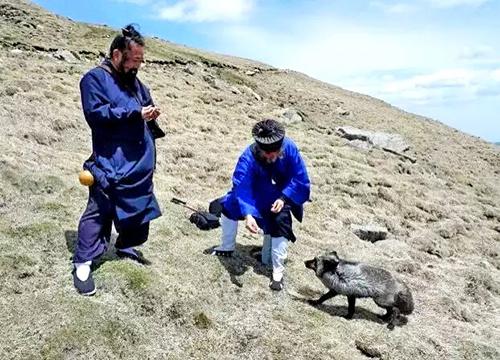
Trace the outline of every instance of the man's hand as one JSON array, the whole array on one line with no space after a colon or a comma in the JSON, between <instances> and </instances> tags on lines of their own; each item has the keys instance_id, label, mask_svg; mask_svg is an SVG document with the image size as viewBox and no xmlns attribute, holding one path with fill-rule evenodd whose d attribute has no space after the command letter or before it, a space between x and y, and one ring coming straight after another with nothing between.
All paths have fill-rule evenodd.
<instances>
[{"instance_id":1,"label":"man's hand","mask_svg":"<svg viewBox=\"0 0 500 360\"><path fill-rule=\"evenodd\" d=\"M161 114L160 109L154 106L150 105L149 106L143 107L142 108L141 113L142 117L145 121L149 121L154 120Z\"/></svg>"},{"instance_id":2,"label":"man's hand","mask_svg":"<svg viewBox=\"0 0 500 360\"><path fill-rule=\"evenodd\" d=\"M279 213L282 209L284 205L284 201L282 199L278 199L272 204L271 211L271 212L275 213Z\"/></svg>"},{"instance_id":3,"label":"man's hand","mask_svg":"<svg viewBox=\"0 0 500 360\"><path fill-rule=\"evenodd\" d=\"M261 230L257 224L257 223L253 216L251 215L247 215L245 219L245 225L248 230L253 233L256 234L260 232L261 232Z\"/></svg>"}]
</instances>

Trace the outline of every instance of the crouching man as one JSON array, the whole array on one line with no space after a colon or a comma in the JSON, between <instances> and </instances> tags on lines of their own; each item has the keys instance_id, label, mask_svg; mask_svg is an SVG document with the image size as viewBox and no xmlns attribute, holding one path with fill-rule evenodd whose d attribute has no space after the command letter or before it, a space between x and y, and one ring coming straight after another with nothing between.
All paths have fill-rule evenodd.
<instances>
[{"instance_id":1,"label":"crouching man","mask_svg":"<svg viewBox=\"0 0 500 360\"><path fill-rule=\"evenodd\" d=\"M244 150L239 159L233 174L233 187L220 201L223 208L221 218L222 234L221 245L213 249L212 255L221 256L230 256L235 249L238 220L244 220L247 229L253 233L263 233L264 239L261 260L263 264L268 265L272 263L273 273L270 288L278 291L283 289L284 262L287 256L288 241L294 242L296 238L292 230L292 213L298 221L302 221L304 202L308 201L310 196L310 182L305 164L297 147L292 140L285 136L285 128L278 122L271 119L266 119L255 124L252 130L252 135L255 141Z\"/></svg>"}]
</instances>

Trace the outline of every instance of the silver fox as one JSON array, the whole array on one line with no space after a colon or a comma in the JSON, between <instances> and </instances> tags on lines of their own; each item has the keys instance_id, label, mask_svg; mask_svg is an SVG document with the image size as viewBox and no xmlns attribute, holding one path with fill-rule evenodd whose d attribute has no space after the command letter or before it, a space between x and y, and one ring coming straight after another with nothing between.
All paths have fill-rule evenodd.
<instances>
[{"instance_id":1,"label":"silver fox","mask_svg":"<svg viewBox=\"0 0 500 360\"><path fill-rule=\"evenodd\" d=\"M307 301L312 305L318 305L331 298L337 295L346 295L348 298L348 313L346 318L351 319L355 311L355 302L356 298L371 297L377 305L387 310L386 315L378 315L381 319L388 322L388 328L392 330L396 319L402 314L409 315L414 309L414 304L412 295L408 287L402 282L393 277L391 273L383 269L356 262L352 262L340 259L334 250L326 255L315 257L314 259L305 261L305 266L315 271L317 277L321 279L322 283L330 290L318 299Z\"/></svg>"}]
</instances>

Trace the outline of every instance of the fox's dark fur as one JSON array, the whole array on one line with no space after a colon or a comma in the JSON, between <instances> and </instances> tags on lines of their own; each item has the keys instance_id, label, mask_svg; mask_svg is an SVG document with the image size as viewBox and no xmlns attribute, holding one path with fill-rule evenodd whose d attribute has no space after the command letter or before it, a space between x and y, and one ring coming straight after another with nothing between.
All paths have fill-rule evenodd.
<instances>
[{"instance_id":1,"label":"fox's dark fur","mask_svg":"<svg viewBox=\"0 0 500 360\"><path fill-rule=\"evenodd\" d=\"M348 298L348 313L346 317L350 319L354 315L356 298L368 297L373 298L374 302L381 307L386 309L387 313L381 317L384 321L389 321L388 328L393 330L395 320L399 317L400 313L407 315L411 313L414 309L414 304L412 295L408 287L402 282L393 277L391 273L383 269L356 262L347 261L340 259L335 251L326 255L313 258L315 259L305 261L305 266L315 271L316 275L323 283L330 290L325 294L316 300L309 300L310 304L317 305L337 295L346 295Z\"/></svg>"}]
</instances>

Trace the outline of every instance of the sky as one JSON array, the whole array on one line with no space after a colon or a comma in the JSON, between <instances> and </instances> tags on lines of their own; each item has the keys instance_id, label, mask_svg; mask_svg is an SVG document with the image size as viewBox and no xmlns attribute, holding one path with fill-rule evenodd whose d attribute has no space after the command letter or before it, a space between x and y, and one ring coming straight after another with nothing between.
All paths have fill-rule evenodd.
<instances>
[{"instance_id":1,"label":"sky","mask_svg":"<svg viewBox=\"0 0 500 360\"><path fill-rule=\"evenodd\" d=\"M281 68L292 69L337 86L376 97L404 110L438 120L450 126L492 142L500 142L500 11L500 0L373 0L89 0L81 1L65 0L35 0L34 2L53 12L76 20L119 28L129 23L138 23L144 35L155 36L177 43L205 50L257 60Z\"/></svg>"}]
</instances>

